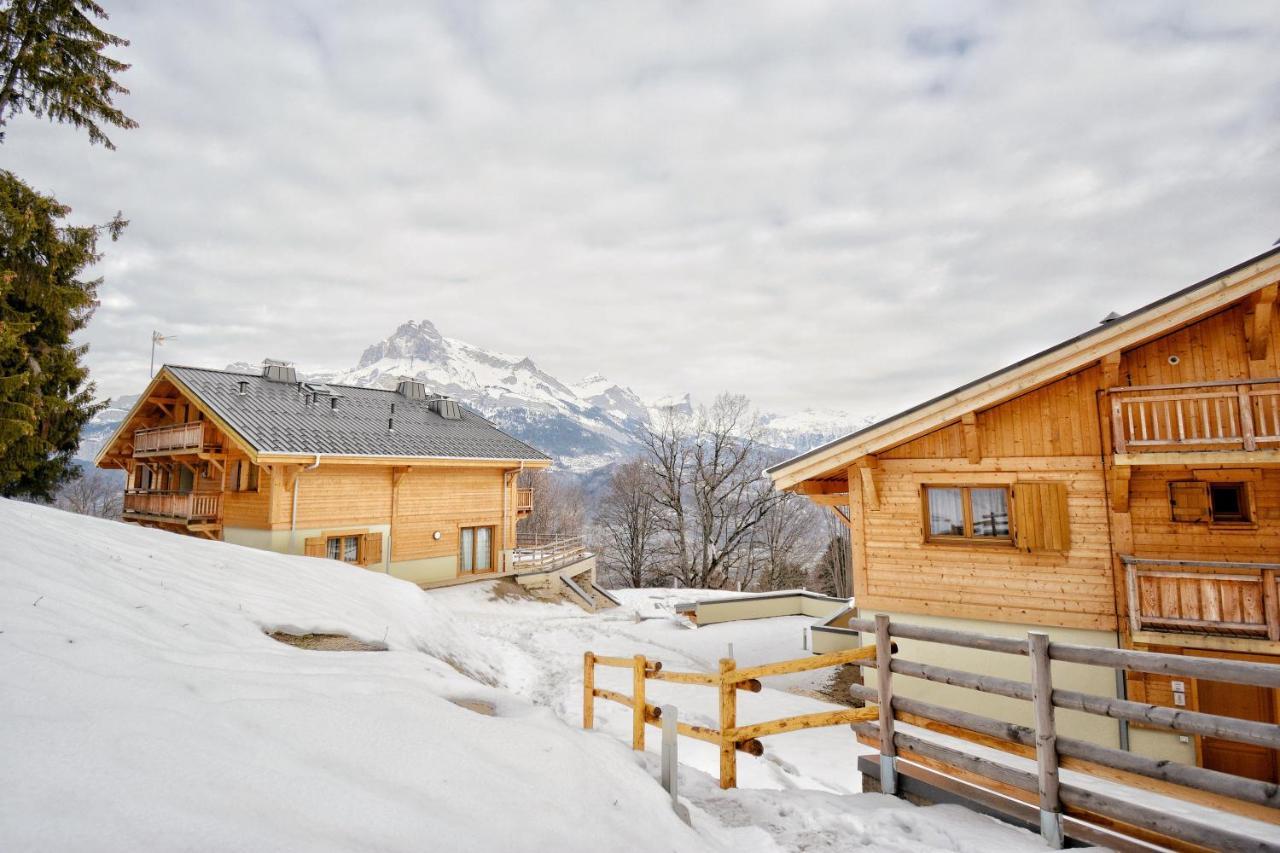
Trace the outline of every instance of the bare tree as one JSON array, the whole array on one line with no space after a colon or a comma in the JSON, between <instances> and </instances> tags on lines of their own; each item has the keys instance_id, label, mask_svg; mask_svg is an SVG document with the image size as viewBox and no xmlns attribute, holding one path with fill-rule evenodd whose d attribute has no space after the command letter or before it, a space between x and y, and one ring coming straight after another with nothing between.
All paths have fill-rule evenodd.
<instances>
[{"instance_id":1,"label":"bare tree","mask_svg":"<svg viewBox=\"0 0 1280 853\"><path fill-rule=\"evenodd\" d=\"M110 519L119 519L122 513L123 491L123 482L117 477L97 468L86 467L80 476L70 481L60 488L54 497L54 505L62 509L81 514Z\"/></svg>"},{"instance_id":2,"label":"bare tree","mask_svg":"<svg viewBox=\"0 0 1280 853\"><path fill-rule=\"evenodd\" d=\"M815 571L814 581L819 590L836 597L847 598L853 595L850 539L848 526L836 513L834 508L821 513L817 531L819 555Z\"/></svg>"},{"instance_id":3,"label":"bare tree","mask_svg":"<svg viewBox=\"0 0 1280 853\"><path fill-rule=\"evenodd\" d=\"M637 588L653 583L657 578L659 551L659 510L655 493L655 479L651 470L644 460L634 459L616 466L598 506L595 531L600 557L600 567L607 582L624 587Z\"/></svg>"},{"instance_id":4,"label":"bare tree","mask_svg":"<svg viewBox=\"0 0 1280 853\"><path fill-rule=\"evenodd\" d=\"M814 508L806 498L790 493L782 493L752 533L744 568L739 570L736 579L742 588L766 591L798 588L806 583L807 567L811 560L817 524Z\"/></svg>"},{"instance_id":5,"label":"bare tree","mask_svg":"<svg viewBox=\"0 0 1280 853\"><path fill-rule=\"evenodd\" d=\"M578 535L582 533L586 516L586 497L581 484L569 474L545 470L525 471L521 476L520 487L533 489L533 508L531 513L519 521L518 530L522 533Z\"/></svg>"},{"instance_id":6,"label":"bare tree","mask_svg":"<svg viewBox=\"0 0 1280 853\"><path fill-rule=\"evenodd\" d=\"M655 495L668 541L667 573L688 587L723 588L736 582L735 572L745 565L753 531L781 498L762 474L766 459L758 440L760 427L745 397L726 394L719 396L709 408L701 406L695 416L684 415L672 408L662 413L641 439L656 483Z\"/></svg>"}]
</instances>

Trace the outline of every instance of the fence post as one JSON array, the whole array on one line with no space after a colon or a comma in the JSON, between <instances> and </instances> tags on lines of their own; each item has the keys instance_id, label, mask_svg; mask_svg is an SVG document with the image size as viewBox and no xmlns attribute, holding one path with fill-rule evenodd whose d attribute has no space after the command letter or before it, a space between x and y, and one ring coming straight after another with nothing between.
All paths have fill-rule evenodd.
<instances>
[{"instance_id":1,"label":"fence post","mask_svg":"<svg viewBox=\"0 0 1280 853\"><path fill-rule=\"evenodd\" d=\"M592 652L588 651L584 653L583 692L583 729L592 729L594 722L594 683L595 657Z\"/></svg>"},{"instance_id":2,"label":"fence post","mask_svg":"<svg viewBox=\"0 0 1280 853\"><path fill-rule=\"evenodd\" d=\"M645 723L646 701L645 697L646 659L643 655L635 655L633 661L633 750L645 750Z\"/></svg>"},{"instance_id":3,"label":"fence post","mask_svg":"<svg viewBox=\"0 0 1280 853\"><path fill-rule=\"evenodd\" d=\"M661 709L662 741L661 764L661 778L663 787L669 792L673 811L687 824L691 824L688 809L679 802L678 788L678 709L672 705L663 705Z\"/></svg>"},{"instance_id":4,"label":"fence post","mask_svg":"<svg viewBox=\"0 0 1280 853\"><path fill-rule=\"evenodd\" d=\"M1061 806L1059 796L1059 779L1050 660L1049 655L1049 635L1044 632L1028 632L1028 645L1031 662L1032 697L1036 735L1037 780L1039 799L1041 836L1049 846L1061 849L1064 845Z\"/></svg>"},{"instance_id":5,"label":"fence post","mask_svg":"<svg viewBox=\"0 0 1280 853\"><path fill-rule=\"evenodd\" d=\"M736 787L736 745L730 737L730 731L736 727L736 685L728 681L727 677L736 667L735 661L729 657L719 660L720 684L720 788L729 789Z\"/></svg>"},{"instance_id":6,"label":"fence post","mask_svg":"<svg viewBox=\"0 0 1280 853\"><path fill-rule=\"evenodd\" d=\"M875 615L877 690L879 702L879 716L878 721L880 741L880 785L883 793L897 796L896 750L894 743L894 717L892 709L892 683L891 679L892 645L890 637L890 617L886 614L881 613Z\"/></svg>"}]
</instances>

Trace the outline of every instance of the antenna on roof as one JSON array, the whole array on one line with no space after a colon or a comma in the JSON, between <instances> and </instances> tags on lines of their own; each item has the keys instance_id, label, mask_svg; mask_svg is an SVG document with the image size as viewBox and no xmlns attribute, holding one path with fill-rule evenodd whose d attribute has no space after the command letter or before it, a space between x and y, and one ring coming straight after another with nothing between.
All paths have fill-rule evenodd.
<instances>
[{"instance_id":1,"label":"antenna on roof","mask_svg":"<svg viewBox=\"0 0 1280 853\"><path fill-rule=\"evenodd\" d=\"M153 330L151 338L151 351L150 376L154 377L154 364L155 350L158 345L161 346L167 341L176 339L176 336L167 336Z\"/></svg>"}]
</instances>

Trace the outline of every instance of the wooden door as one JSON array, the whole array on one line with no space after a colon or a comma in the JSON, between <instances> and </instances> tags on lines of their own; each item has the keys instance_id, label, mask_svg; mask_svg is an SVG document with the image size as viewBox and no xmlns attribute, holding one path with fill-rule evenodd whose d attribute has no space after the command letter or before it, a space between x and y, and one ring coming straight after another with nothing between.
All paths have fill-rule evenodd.
<instances>
[{"instance_id":1,"label":"wooden door","mask_svg":"<svg viewBox=\"0 0 1280 853\"><path fill-rule=\"evenodd\" d=\"M1199 711L1270 723L1275 722L1273 692L1270 688L1199 680L1197 686ZM1201 740L1202 765L1209 769L1270 782L1277 781L1277 752L1263 747L1204 736Z\"/></svg>"}]
</instances>

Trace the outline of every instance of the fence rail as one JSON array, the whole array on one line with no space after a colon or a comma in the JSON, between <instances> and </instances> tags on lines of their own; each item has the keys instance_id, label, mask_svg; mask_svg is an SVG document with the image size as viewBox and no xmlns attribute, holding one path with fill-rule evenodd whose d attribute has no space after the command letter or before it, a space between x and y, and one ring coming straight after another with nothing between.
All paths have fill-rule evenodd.
<instances>
[{"instance_id":1,"label":"fence rail","mask_svg":"<svg viewBox=\"0 0 1280 853\"><path fill-rule=\"evenodd\" d=\"M1111 389L1113 440L1116 453L1126 453L1132 450L1157 452L1196 449L1238 449L1254 452L1261 445L1280 445L1280 391L1279 378L1259 381L1234 381L1164 386L1143 386Z\"/></svg>"},{"instance_id":2,"label":"fence rail","mask_svg":"<svg viewBox=\"0 0 1280 853\"><path fill-rule=\"evenodd\" d=\"M512 552L512 570L517 572L543 569L548 570L576 562L589 554L582 536L571 535L518 533L516 539L516 546Z\"/></svg>"},{"instance_id":3,"label":"fence rail","mask_svg":"<svg viewBox=\"0 0 1280 853\"><path fill-rule=\"evenodd\" d=\"M191 521L213 521L220 517L222 494L217 492L202 493L159 490L126 490L124 498L124 513L129 513Z\"/></svg>"},{"instance_id":4,"label":"fence rail","mask_svg":"<svg viewBox=\"0 0 1280 853\"><path fill-rule=\"evenodd\" d=\"M199 451L205 447L205 421L196 421L187 423L137 430L134 434L134 454L185 451Z\"/></svg>"},{"instance_id":5,"label":"fence rail","mask_svg":"<svg viewBox=\"0 0 1280 853\"><path fill-rule=\"evenodd\" d=\"M633 708L632 747L637 750L644 750L645 725L660 725L661 710L645 700L645 682L651 680L714 687L719 693L719 727L713 728L677 722L677 731L681 734L718 745L720 749L720 787L725 789L736 787L736 752L742 751L755 756L763 755L762 737L819 727L849 724L870 720L878 713L873 709L854 708L801 715L739 726L736 717L736 698L738 691L758 692L762 689L761 678L832 667L866 659L876 654L875 647L864 647L834 653L740 669L733 658L720 659L717 673L674 672L663 669L663 664L640 655L631 658L600 656L588 651L584 656L583 703L583 726L588 729L594 727L594 699L601 698ZM633 691L631 696L595 687L595 670L599 666L631 669L633 676Z\"/></svg>"}]
</instances>

